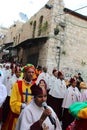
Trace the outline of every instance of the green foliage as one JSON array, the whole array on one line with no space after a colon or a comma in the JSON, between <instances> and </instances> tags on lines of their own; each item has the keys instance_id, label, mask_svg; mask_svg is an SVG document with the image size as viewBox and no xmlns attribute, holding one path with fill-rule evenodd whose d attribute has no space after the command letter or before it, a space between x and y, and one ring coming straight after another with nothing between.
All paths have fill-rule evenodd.
<instances>
[{"instance_id":1,"label":"green foliage","mask_svg":"<svg viewBox=\"0 0 87 130\"><path fill-rule=\"evenodd\" d=\"M30 25L34 24L33 23L33 21L30 21Z\"/></svg>"},{"instance_id":2,"label":"green foliage","mask_svg":"<svg viewBox=\"0 0 87 130\"><path fill-rule=\"evenodd\" d=\"M48 22L47 21L42 24L44 25L40 25L39 28L39 33L40 35L42 31L43 32L47 31L48 27Z\"/></svg>"},{"instance_id":3,"label":"green foliage","mask_svg":"<svg viewBox=\"0 0 87 130\"><path fill-rule=\"evenodd\" d=\"M63 55L66 55L66 51L64 49L62 52Z\"/></svg>"},{"instance_id":4,"label":"green foliage","mask_svg":"<svg viewBox=\"0 0 87 130\"><path fill-rule=\"evenodd\" d=\"M48 22L47 21L45 22L44 23L42 27L42 31L46 31L48 28Z\"/></svg>"}]
</instances>

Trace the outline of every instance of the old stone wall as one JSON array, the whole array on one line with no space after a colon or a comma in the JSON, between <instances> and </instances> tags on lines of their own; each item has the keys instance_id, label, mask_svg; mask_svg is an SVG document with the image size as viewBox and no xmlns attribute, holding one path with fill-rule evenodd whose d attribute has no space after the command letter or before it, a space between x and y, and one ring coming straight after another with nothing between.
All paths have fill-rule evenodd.
<instances>
[{"instance_id":1,"label":"old stone wall","mask_svg":"<svg viewBox=\"0 0 87 130\"><path fill-rule=\"evenodd\" d=\"M51 73L53 68L55 67L59 70L63 71L65 73L65 77L68 78L78 73L79 72L81 72L85 80L87 80L87 33L87 19L84 19L80 14L79 16L76 14L73 15L73 13L66 13L63 11L64 7L64 3L63 0L49 0L47 3L47 5L51 5L51 7L53 8L49 9L45 6L41 9L24 24L19 24L8 29L8 33L7 34L5 39L4 37L3 43L8 43L13 42L14 44L14 46L16 46L29 39L33 39L38 38L38 42L39 42L38 46L36 45L33 47L28 47L23 49L22 54L20 52L19 55L21 54L21 58L23 59L23 63L26 63L28 59L28 57L36 53L39 53L37 65L47 66L48 68L48 72ZM48 37L48 38L47 42L41 42L40 44L39 38L43 38L41 37Z\"/></svg>"},{"instance_id":2,"label":"old stone wall","mask_svg":"<svg viewBox=\"0 0 87 130\"><path fill-rule=\"evenodd\" d=\"M21 31L23 23L18 21L9 28L7 34L6 32L6 37L3 39L3 43L9 43L13 42L15 47L16 43L17 44L21 43L18 41L19 35Z\"/></svg>"},{"instance_id":3,"label":"old stone wall","mask_svg":"<svg viewBox=\"0 0 87 130\"><path fill-rule=\"evenodd\" d=\"M48 36L50 31L51 23L51 18L52 16L51 15L53 10L49 9L48 10L45 6L41 9L33 16L22 26L22 30L20 34L20 42L24 41L24 40L33 38L42 37ZM47 3L51 4L53 3L53 2L52 0ZM41 26L40 23L40 21L41 22ZM40 32L41 30L41 34ZM42 20L42 23L41 21Z\"/></svg>"},{"instance_id":4,"label":"old stone wall","mask_svg":"<svg viewBox=\"0 0 87 130\"><path fill-rule=\"evenodd\" d=\"M87 33L87 21L83 19L76 17L72 15L66 14L66 22L65 37L64 42L65 43L61 44L61 52L60 69L64 71L65 71L65 75L70 77L71 76L77 74L79 72L81 72L85 80L87 80L87 35L86 37Z\"/></svg>"}]
</instances>

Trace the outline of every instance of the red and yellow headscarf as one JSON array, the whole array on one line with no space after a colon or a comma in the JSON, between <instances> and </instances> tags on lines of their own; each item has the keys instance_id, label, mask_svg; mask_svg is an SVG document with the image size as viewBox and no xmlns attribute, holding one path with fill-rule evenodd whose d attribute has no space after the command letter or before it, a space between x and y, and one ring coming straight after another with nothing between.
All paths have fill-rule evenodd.
<instances>
[{"instance_id":1,"label":"red and yellow headscarf","mask_svg":"<svg viewBox=\"0 0 87 130\"><path fill-rule=\"evenodd\" d=\"M33 64L27 64L22 68L22 72L27 72L31 67L35 72L35 68Z\"/></svg>"}]
</instances>

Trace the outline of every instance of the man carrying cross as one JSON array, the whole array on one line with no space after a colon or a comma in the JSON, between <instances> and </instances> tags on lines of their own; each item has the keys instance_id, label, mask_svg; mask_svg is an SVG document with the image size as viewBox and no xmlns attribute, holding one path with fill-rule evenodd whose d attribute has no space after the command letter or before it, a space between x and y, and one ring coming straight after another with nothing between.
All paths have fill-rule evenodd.
<instances>
[{"instance_id":1,"label":"man carrying cross","mask_svg":"<svg viewBox=\"0 0 87 130\"><path fill-rule=\"evenodd\" d=\"M1 130L15 130L15 126L20 113L21 113L22 109L24 109L27 105L28 104L29 104L32 98L31 94L31 90L30 88L34 82L32 81L35 70L35 67L31 64L26 64L28 65L24 66L23 70L24 74L24 76L23 80L17 81L13 86L10 99L11 115L9 114L10 117L12 116L12 120L11 118L9 122L8 120L9 126L7 123L8 128L5 129L5 128ZM8 119L9 121L9 116ZM5 126L6 128L6 123Z\"/></svg>"}]
</instances>

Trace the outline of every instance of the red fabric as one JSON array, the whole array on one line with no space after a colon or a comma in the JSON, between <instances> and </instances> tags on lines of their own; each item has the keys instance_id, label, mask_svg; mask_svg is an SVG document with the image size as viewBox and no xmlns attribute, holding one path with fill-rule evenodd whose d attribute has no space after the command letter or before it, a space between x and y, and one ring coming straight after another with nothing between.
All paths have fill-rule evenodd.
<instances>
[{"instance_id":1,"label":"red fabric","mask_svg":"<svg viewBox=\"0 0 87 130\"><path fill-rule=\"evenodd\" d=\"M32 85L35 84L35 81L32 81Z\"/></svg>"},{"instance_id":2,"label":"red fabric","mask_svg":"<svg viewBox=\"0 0 87 130\"><path fill-rule=\"evenodd\" d=\"M14 113L13 113L11 110L8 114L6 121L2 124L1 130L12 130L13 122L16 117L17 119L19 115Z\"/></svg>"},{"instance_id":3,"label":"red fabric","mask_svg":"<svg viewBox=\"0 0 87 130\"><path fill-rule=\"evenodd\" d=\"M0 109L0 123L2 120L2 106Z\"/></svg>"},{"instance_id":4,"label":"red fabric","mask_svg":"<svg viewBox=\"0 0 87 130\"><path fill-rule=\"evenodd\" d=\"M19 80L16 82L18 83L18 87L21 97L21 102L23 102L23 98L22 89L22 82L23 81Z\"/></svg>"},{"instance_id":5,"label":"red fabric","mask_svg":"<svg viewBox=\"0 0 87 130\"><path fill-rule=\"evenodd\" d=\"M10 120L8 128L8 130L12 130L13 123L15 118L18 118L19 115L14 113L11 111L10 112Z\"/></svg>"},{"instance_id":6,"label":"red fabric","mask_svg":"<svg viewBox=\"0 0 87 130\"><path fill-rule=\"evenodd\" d=\"M14 113L10 110L7 117L5 122L3 124L1 130L12 130L13 123L15 118L18 118L19 115ZM22 81L20 79L18 82L17 80L19 90L21 97L21 101L23 101L22 90Z\"/></svg>"},{"instance_id":7,"label":"red fabric","mask_svg":"<svg viewBox=\"0 0 87 130\"><path fill-rule=\"evenodd\" d=\"M26 72L30 69L33 69L35 72L35 68L32 64L32 66L24 66L24 72Z\"/></svg>"},{"instance_id":8,"label":"red fabric","mask_svg":"<svg viewBox=\"0 0 87 130\"><path fill-rule=\"evenodd\" d=\"M76 120L76 129L79 130L86 130L87 128L87 119L79 119L81 120Z\"/></svg>"},{"instance_id":9,"label":"red fabric","mask_svg":"<svg viewBox=\"0 0 87 130\"><path fill-rule=\"evenodd\" d=\"M76 121L75 120L65 129L68 130L76 130L75 127L76 123L75 125Z\"/></svg>"},{"instance_id":10,"label":"red fabric","mask_svg":"<svg viewBox=\"0 0 87 130\"><path fill-rule=\"evenodd\" d=\"M86 130L87 128L87 119L79 119L81 120L76 120L70 124L66 130Z\"/></svg>"}]
</instances>

